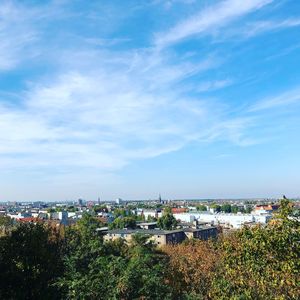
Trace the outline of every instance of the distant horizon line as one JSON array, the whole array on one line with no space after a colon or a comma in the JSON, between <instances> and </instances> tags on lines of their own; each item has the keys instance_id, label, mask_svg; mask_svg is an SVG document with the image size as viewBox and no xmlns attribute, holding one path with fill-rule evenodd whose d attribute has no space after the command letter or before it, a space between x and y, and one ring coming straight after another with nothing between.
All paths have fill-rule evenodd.
<instances>
[{"instance_id":1,"label":"distant horizon line","mask_svg":"<svg viewBox=\"0 0 300 300\"><path fill-rule=\"evenodd\" d=\"M263 200L278 200L284 197L240 197L242 198L234 197L229 197L223 198L217 197L219 198L178 198L160 199L163 201L231 201L229 200L237 201L242 200L240 201L254 200L258 201ZM57 203L66 203L75 202L79 200L82 200L86 202L98 202L98 200L88 200L81 198L77 198L79 199L67 200L16 200L0 201L1 205L3 203L15 202L22 203L34 203L38 202ZM140 202L155 201L159 201L159 199L158 198L148 199L129 199L117 198L124 202ZM117 200L113 200L102 200L100 199L99 203L114 202ZM293 200L299 200L300 196L295 196L297 197L287 197L288 199Z\"/></svg>"}]
</instances>

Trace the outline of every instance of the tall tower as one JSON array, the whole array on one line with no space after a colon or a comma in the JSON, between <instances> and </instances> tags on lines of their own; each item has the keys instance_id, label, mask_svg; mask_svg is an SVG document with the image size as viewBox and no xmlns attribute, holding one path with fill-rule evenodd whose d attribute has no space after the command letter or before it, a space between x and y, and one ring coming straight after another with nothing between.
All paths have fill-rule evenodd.
<instances>
[{"instance_id":1,"label":"tall tower","mask_svg":"<svg viewBox=\"0 0 300 300\"><path fill-rule=\"evenodd\" d=\"M161 194L159 194L159 199L158 197L159 203L162 203Z\"/></svg>"}]
</instances>

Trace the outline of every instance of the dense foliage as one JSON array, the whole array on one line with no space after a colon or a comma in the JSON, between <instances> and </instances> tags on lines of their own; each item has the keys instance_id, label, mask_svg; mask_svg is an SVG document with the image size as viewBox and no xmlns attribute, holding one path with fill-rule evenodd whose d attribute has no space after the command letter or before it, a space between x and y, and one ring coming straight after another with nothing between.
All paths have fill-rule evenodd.
<instances>
[{"instance_id":1,"label":"dense foliage","mask_svg":"<svg viewBox=\"0 0 300 300\"><path fill-rule=\"evenodd\" d=\"M117 217L110 225L109 223L109 228L112 229L121 229L125 228L132 229L136 228L136 219L133 217Z\"/></svg>"},{"instance_id":2,"label":"dense foliage","mask_svg":"<svg viewBox=\"0 0 300 300\"><path fill-rule=\"evenodd\" d=\"M157 299L162 296L167 296L169 292L169 286L161 286L161 280L164 276L164 267L163 262L166 256L159 253L152 244L147 242L148 238L143 236L134 236L130 247L121 240L107 243L103 243L102 238L97 235L95 229L96 227L92 217L86 215L84 219L80 221L76 228L70 228L66 231L64 255L64 260L66 269L64 274L57 282L57 286L63 291L65 299L138 299L143 296L147 299Z\"/></svg>"},{"instance_id":3,"label":"dense foliage","mask_svg":"<svg viewBox=\"0 0 300 300\"><path fill-rule=\"evenodd\" d=\"M158 219L157 224L160 229L166 230L170 230L175 229L178 223L176 219L170 211L171 210L165 210L162 216Z\"/></svg>"},{"instance_id":4,"label":"dense foliage","mask_svg":"<svg viewBox=\"0 0 300 300\"><path fill-rule=\"evenodd\" d=\"M231 234L221 237L216 241L204 241L194 240L178 245L169 245L158 250L145 235L135 235L129 245L121 240L105 243L95 229L100 225L96 218L86 215L74 226L68 227L63 233L39 224L20 224L0 239L0 299L160 299L272 299L300 299L300 289L300 230L298 217L293 215L293 210L290 202L282 200L280 211L267 226L246 227ZM165 219L172 219L167 211ZM129 218L120 213L120 219Z\"/></svg>"},{"instance_id":5,"label":"dense foliage","mask_svg":"<svg viewBox=\"0 0 300 300\"><path fill-rule=\"evenodd\" d=\"M8 234L11 230L12 229L14 224L13 220L9 217L5 216L0 216L0 236L4 236Z\"/></svg>"},{"instance_id":6,"label":"dense foliage","mask_svg":"<svg viewBox=\"0 0 300 300\"><path fill-rule=\"evenodd\" d=\"M223 299L233 298L234 299L300 299L300 234L299 219L292 216L292 207L290 202L286 200L281 200L281 208L275 219L266 227L257 226L253 228L246 227L220 242L220 252L222 256L222 264L217 278L214 283L216 287L213 291L214 298Z\"/></svg>"},{"instance_id":7,"label":"dense foliage","mask_svg":"<svg viewBox=\"0 0 300 300\"><path fill-rule=\"evenodd\" d=\"M196 207L198 211L207 211L207 207L204 205L199 205Z\"/></svg>"},{"instance_id":8,"label":"dense foliage","mask_svg":"<svg viewBox=\"0 0 300 300\"><path fill-rule=\"evenodd\" d=\"M61 299L59 292L53 285L57 278L62 274L63 268L61 257L61 242L57 232L52 229L46 228L42 225L38 224L21 224L8 235L0 238L0 299Z\"/></svg>"},{"instance_id":9,"label":"dense foliage","mask_svg":"<svg viewBox=\"0 0 300 300\"><path fill-rule=\"evenodd\" d=\"M215 212L220 213L218 212L229 213L250 213L252 210L251 206L247 205L245 206L247 207L234 205L228 204L219 205L215 203L210 206ZM204 211L206 207L202 205L201 205L197 207L197 210Z\"/></svg>"},{"instance_id":10,"label":"dense foliage","mask_svg":"<svg viewBox=\"0 0 300 300\"><path fill-rule=\"evenodd\" d=\"M186 242L179 245L169 245L164 248L164 251L169 255L169 262L167 276L169 283L172 288L174 296L178 294L178 298L185 299L189 299L193 296L197 298L207 296L212 286L212 281L215 274L219 259L219 255L217 249L212 241L207 242L205 241L193 240L195 241Z\"/></svg>"}]
</instances>

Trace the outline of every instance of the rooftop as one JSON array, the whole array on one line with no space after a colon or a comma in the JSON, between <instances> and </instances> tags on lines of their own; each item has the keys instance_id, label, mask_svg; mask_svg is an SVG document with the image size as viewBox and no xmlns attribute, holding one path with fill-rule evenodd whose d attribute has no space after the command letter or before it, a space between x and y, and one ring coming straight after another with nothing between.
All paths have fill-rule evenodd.
<instances>
[{"instance_id":1,"label":"rooftop","mask_svg":"<svg viewBox=\"0 0 300 300\"><path fill-rule=\"evenodd\" d=\"M176 230L169 230L151 229L150 230L144 229L116 229L114 230L109 230L108 233L113 234L140 234L159 235L164 235L181 232L183 231L182 229Z\"/></svg>"},{"instance_id":2,"label":"rooftop","mask_svg":"<svg viewBox=\"0 0 300 300\"><path fill-rule=\"evenodd\" d=\"M137 225L142 226L148 226L155 225L158 223L156 222L140 222L142 223L137 223Z\"/></svg>"},{"instance_id":3,"label":"rooftop","mask_svg":"<svg viewBox=\"0 0 300 300\"><path fill-rule=\"evenodd\" d=\"M186 228L182 230L185 232L195 232L204 230L213 228L217 228L215 227L201 227L199 228Z\"/></svg>"}]
</instances>

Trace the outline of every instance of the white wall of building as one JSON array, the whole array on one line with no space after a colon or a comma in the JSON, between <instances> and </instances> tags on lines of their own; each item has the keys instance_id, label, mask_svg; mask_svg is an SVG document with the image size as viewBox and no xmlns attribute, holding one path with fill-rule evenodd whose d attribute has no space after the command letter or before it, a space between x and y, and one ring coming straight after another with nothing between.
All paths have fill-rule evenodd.
<instances>
[{"instance_id":1,"label":"white wall of building","mask_svg":"<svg viewBox=\"0 0 300 300\"><path fill-rule=\"evenodd\" d=\"M195 220L202 222L206 222L211 223L214 225L223 224L235 228L240 228L243 224L248 223L253 223L251 222L266 224L270 218L270 215L263 215L241 214L234 214L218 213L214 214L210 213L196 213L190 212L192 213L182 213L174 214L175 219L185 222L191 222Z\"/></svg>"}]
</instances>

